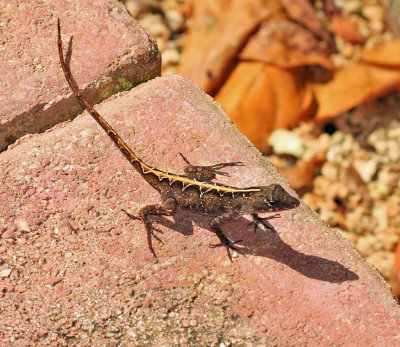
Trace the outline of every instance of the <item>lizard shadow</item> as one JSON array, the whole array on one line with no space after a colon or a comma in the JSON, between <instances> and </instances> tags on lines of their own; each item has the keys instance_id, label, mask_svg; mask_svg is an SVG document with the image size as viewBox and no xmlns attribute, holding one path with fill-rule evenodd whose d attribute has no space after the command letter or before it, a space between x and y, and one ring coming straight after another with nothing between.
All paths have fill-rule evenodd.
<instances>
[{"instance_id":1,"label":"lizard shadow","mask_svg":"<svg viewBox=\"0 0 400 347\"><path fill-rule=\"evenodd\" d=\"M260 227L255 234L252 227L249 226L249 220L240 217L223 226L224 233L230 238L235 240L242 239L240 250L245 254L259 256L272 259L288 266L294 270L310 278L322 281L334 283L357 280L359 276L338 262L312 255L307 255L296 250L282 240L276 231L266 230ZM169 229L174 230L186 236L193 235L193 223L202 228L212 231L209 225L211 218L198 215L179 209L177 209L172 221L161 216L155 216L151 219L156 223L160 224Z\"/></svg>"}]
</instances>

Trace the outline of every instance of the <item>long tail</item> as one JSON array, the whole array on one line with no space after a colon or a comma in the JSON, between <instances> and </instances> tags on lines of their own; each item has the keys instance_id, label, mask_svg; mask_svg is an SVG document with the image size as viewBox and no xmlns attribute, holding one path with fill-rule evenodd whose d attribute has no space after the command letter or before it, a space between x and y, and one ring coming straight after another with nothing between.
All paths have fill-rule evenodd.
<instances>
[{"instance_id":1,"label":"long tail","mask_svg":"<svg viewBox=\"0 0 400 347\"><path fill-rule=\"evenodd\" d=\"M260 191L260 188L238 188L226 186L211 182L199 182L191 179L185 176L162 171L148 165L135 155L135 154L119 136L115 130L108 123L93 107L87 100L83 98L79 91L72 81L71 75L64 61L63 50L61 36L60 20L58 19L57 28L58 26L58 47L60 63L65 77L71 89L82 107L86 109L89 113L105 131L123 154L148 183L152 185L155 189L159 189L156 181L160 182L166 178L171 186L176 180L182 183L182 189L191 185L196 185L200 189L202 194L214 190L218 192L221 196L226 193L243 193Z\"/></svg>"},{"instance_id":2,"label":"long tail","mask_svg":"<svg viewBox=\"0 0 400 347\"><path fill-rule=\"evenodd\" d=\"M58 40L57 40L60 63L65 77L71 89L82 107L87 110L90 114L104 130L123 154L141 175L143 175L154 170L155 169L145 163L139 158L135 154L121 138L108 122L100 115L86 99L82 96L77 88L72 81L70 73L65 63L64 59L61 35L60 19L59 18L57 23L58 35Z\"/></svg>"}]
</instances>

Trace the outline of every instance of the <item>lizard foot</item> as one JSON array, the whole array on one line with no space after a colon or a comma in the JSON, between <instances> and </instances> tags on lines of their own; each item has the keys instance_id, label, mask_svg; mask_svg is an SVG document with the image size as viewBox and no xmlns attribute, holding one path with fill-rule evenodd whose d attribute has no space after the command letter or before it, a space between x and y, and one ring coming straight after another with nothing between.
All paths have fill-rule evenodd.
<instances>
[{"instance_id":1,"label":"lizard foot","mask_svg":"<svg viewBox=\"0 0 400 347\"><path fill-rule=\"evenodd\" d=\"M269 220L282 217L279 215L281 214L276 214L272 216L263 218L260 217L256 214L252 214L252 221L248 224L250 225L254 225L254 233L256 232L259 224L261 224L267 229L272 231L276 231L275 228L267 221Z\"/></svg>"},{"instance_id":2,"label":"lizard foot","mask_svg":"<svg viewBox=\"0 0 400 347\"><path fill-rule=\"evenodd\" d=\"M150 220L146 217L143 221L141 217L137 217L128 212L124 209L121 210L129 217L134 220L141 220L144 222L147 234L147 239L149 248L151 252L154 256L156 258L158 258L154 250L152 243L152 238L156 239L157 241L163 245L165 245L164 244L161 238L154 233L155 229L151 224Z\"/></svg>"},{"instance_id":3,"label":"lizard foot","mask_svg":"<svg viewBox=\"0 0 400 347\"><path fill-rule=\"evenodd\" d=\"M124 209L121 209L121 211L123 211L127 216L133 220L140 220L140 218L133 215Z\"/></svg>"},{"instance_id":4,"label":"lizard foot","mask_svg":"<svg viewBox=\"0 0 400 347\"><path fill-rule=\"evenodd\" d=\"M220 169L227 167L239 166L243 166L243 162L235 162L221 163L213 165L207 166L202 166L192 165L185 156L181 152L180 155L187 165L184 169L185 174L190 178L195 179L199 181L210 181L216 178L217 175L220 175L229 177L229 174Z\"/></svg>"},{"instance_id":5,"label":"lizard foot","mask_svg":"<svg viewBox=\"0 0 400 347\"><path fill-rule=\"evenodd\" d=\"M156 239L160 244L164 245L163 241L152 231L154 231L152 227L147 224L146 226L147 240L149 249L155 258L159 259L158 258L153 247L152 240L152 238Z\"/></svg>"},{"instance_id":6,"label":"lizard foot","mask_svg":"<svg viewBox=\"0 0 400 347\"><path fill-rule=\"evenodd\" d=\"M227 236L225 241L217 244L212 244L208 247L212 248L225 247L227 251L228 259L229 257L230 262L234 262L232 261L232 257L230 251L231 250L235 251L239 254L246 256L241 250L234 246L234 245L242 242L244 240L240 240L234 241L229 239Z\"/></svg>"}]
</instances>

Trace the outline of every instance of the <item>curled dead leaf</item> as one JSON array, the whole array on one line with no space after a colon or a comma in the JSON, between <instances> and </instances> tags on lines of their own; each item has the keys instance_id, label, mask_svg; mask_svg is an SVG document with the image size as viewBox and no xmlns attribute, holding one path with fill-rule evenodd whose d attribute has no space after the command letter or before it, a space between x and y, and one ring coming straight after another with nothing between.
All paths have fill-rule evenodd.
<instances>
[{"instance_id":1,"label":"curled dead leaf","mask_svg":"<svg viewBox=\"0 0 400 347\"><path fill-rule=\"evenodd\" d=\"M341 37L345 40L352 43L365 43L366 39L358 32L358 27L355 23L351 22L346 18L339 14L335 14L332 18L332 22L333 30L335 34Z\"/></svg>"},{"instance_id":2,"label":"curled dead leaf","mask_svg":"<svg viewBox=\"0 0 400 347\"><path fill-rule=\"evenodd\" d=\"M279 0L218 0L195 0L193 6L193 24L188 34L183 51L183 58L178 70L180 74L191 79L209 94L219 89L239 52L251 33L265 20L281 10Z\"/></svg>"},{"instance_id":3,"label":"curled dead leaf","mask_svg":"<svg viewBox=\"0 0 400 347\"><path fill-rule=\"evenodd\" d=\"M374 64L390 68L400 68L400 39L392 42L379 45L371 49L364 49L362 53L362 61L372 64Z\"/></svg>"},{"instance_id":4,"label":"curled dead leaf","mask_svg":"<svg viewBox=\"0 0 400 347\"><path fill-rule=\"evenodd\" d=\"M322 166L326 161L326 157L322 156L321 157L317 157L307 161L300 160L294 165L290 167L279 170L282 176L286 178L291 187L301 194L303 190L312 185L316 169L319 171Z\"/></svg>"},{"instance_id":5,"label":"curled dead leaf","mask_svg":"<svg viewBox=\"0 0 400 347\"><path fill-rule=\"evenodd\" d=\"M285 10L289 18L293 19L294 21L303 25L307 28L316 36L320 38L326 42L330 50L333 51L335 46L332 36L323 23L319 19L315 10L313 6L309 0L281 0L281 3Z\"/></svg>"},{"instance_id":6,"label":"curled dead leaf","mask_svg":"<svg viewBox=\"0 0 400 347\"><path fill-rule=\"evenodd\" d=\"M238 65L216 97L226 110L234 123L250 140L254 145L262 151L266 151L268 147L267 140L271 132L277 128L286 128L294 126L313 113L314 102L313 93L310 84L304 80L304 68L297 68L288 70L258 62L243 62Z\"/></svg>"},{"instance_id":7,"label":"curled dead leaf","mask_svg":"<svg viewBox=\"0 0 400 347\"><path fill-rule=\"evenodd\" d=\"M313 83L313 89L318 105L318 109L315 120L319 121L324 121L363 103L386 94L400 88L400 71L387 69L363 63L353 63L336 71L333 78L328 83Z\"/></svg>"},{"instance_id":8,"label":"curled dead leaf","mask_svg":"<svg viewBox=\"0 0 400 347\"><path fill-rule=\"evenodd\" d=\"M327 52L321 47L318 41L313 34L300 26L287 20L278 19L276 20L271 20L263 24L258 31L249 41L240 55L240 60L260 61L277 65L283 68L290 68L308 65L317 65L332 71L334 67L328 56Z\"/></svg>"}]
</instances>

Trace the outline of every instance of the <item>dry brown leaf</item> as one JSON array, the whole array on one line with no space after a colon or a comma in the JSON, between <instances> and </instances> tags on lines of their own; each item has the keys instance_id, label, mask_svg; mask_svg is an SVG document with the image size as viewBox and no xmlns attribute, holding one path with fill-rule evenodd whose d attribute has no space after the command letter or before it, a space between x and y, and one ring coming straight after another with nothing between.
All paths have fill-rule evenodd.
<instances>
[{"instance_id":1,"label":"dry brown leaf","mask_svg":"<svg viewBox=\"0 0 400 347\"><path fill-rule=\"evenodd\" d=\"M307 161L300 160L294 165L290 167L279 170L282 176L286 178L291 187L296 190L296 192L300 194L301 191L311 185L312 185L314 177L314 171L319 170L326 161L326 157L320 156Z\"/></svg>"},{"instance_id":2,"label":"dry brown leaf","mask_svg":"<svg viewBox=\"0 0 400 347\"><path fill-rule=\"evenodd\" d=\"M182 62L177 72L191 79L207 92L211 93L220 87L239 51L251 33L266 19L270 17L281 9L279 0L196 0L193 9L193 25L189 32L184 46Z\"/></svg>"},{"instance_id":3,"label":"dry brown leaf","mask_svg":"<svg viewBox=\"0 0 400 347\"><path fill-rule=\"evenodd\" d=\"M304 68L287 70L257 62L241 62L236 68L216 97L226 110L234 123L250 140L254 145L262 151L267 149L267 140L271 132L277 128L286 128L294 126L312 113L313 102L312 87L304 82Z\"/></svg>"},{"instance_id":4,"label":"dry brown leaf","mask_svg":"<svg viewBox=\"0 0 400 347\"><path fill-rule=\"evenodd\" d=\"M328 83L320 84L313 84L314 93L318 104L318 110L315 120L322 121L331 118L356 106L381 96L400 87L400 71L387 69L363 63L354 63L336 71L332 79Z\"/></svg>"},{"instance_id":5,"label":"dry brown leaf","mask_svg":"<svg viewBox=\"0 0 400 347\"><path fill-rule=\"evenodd\" d=\"M302 24L318 37L324 40L333 51L335 45L332 36L326 28L324 24L318 19L316 12L313 6L309 0L280 0L283 7L284 7L288 17L301 24Z\"/></svg>"},{"instance_id":6,"label":"dry brown leaf","mask_svg":"<svg viewBox=\"0 0 400 347\"><path fill-rule=\"evenodd\" d=\"M396 68L400 68L400 39L392 42L379 45L372 49L367 49L363 50L362 55L362 61L383 66L388 67Z\"/></svg>"},{"instance_id":7,"label":"dry brown leaf","mask_svg":"<svg viewBox=\"0 0 400 347\"><path fill-rule=\"evenodd\" d=\"M330 18L334 15L340 13L340 11L337 7L334 2L336 0L324 0L323 3L323 10L328 18Z\"/></svg>"},{"instance_id":8,"label":"dry brown leaf","mask_svg":"<svg viewBox=\"0 0 400 347\"><path fill-rule=\"evenodd\" d=\"M300 26L287 20L277 19L279 20L271 20L263 24L257 33L249 40L240 56L240 60L260 61L277 65L283 68L290 68L307 65L318 65L332 71L335 68L330 60L326 51L320 47L318 40L311 33Z\"/></svg>"},{"instance_id":9,"label":"dry brown leaf","mask_svg":"<svg viewBox=\"0 0 400 347\"><path fill-rule=\"evenodd\" d=\"M332 22L333 30L335 34L341 37L345 40L352 43L363 43L367 40L358 32L358 27L355 23L351 22L346 18L339 14L335 14L332 18Z\"/></svg>"}]
</instances>

